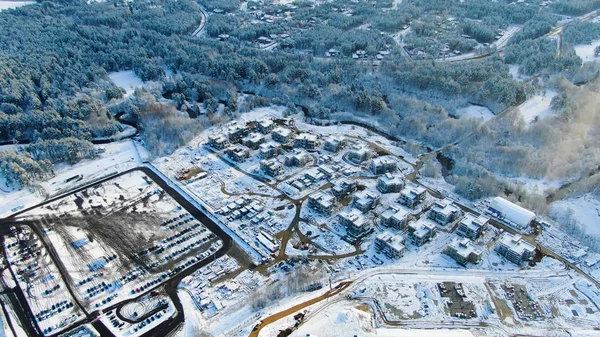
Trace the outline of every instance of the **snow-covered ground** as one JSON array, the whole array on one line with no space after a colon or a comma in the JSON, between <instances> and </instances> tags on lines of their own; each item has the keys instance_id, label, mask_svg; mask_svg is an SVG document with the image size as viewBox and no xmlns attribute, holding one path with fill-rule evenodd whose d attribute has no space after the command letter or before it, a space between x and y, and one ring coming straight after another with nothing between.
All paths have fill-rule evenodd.
<instances>
[{"instance_id":1,"label":"snow-covered ground","mask_svg":"<svg viewBox=\"0 0 600 337\"><path fill-rule=\"evenodd\" d=\"M597 59L600 58L594 55L594 51L596 47L600 46L600 39L598 40L592 41L592 43L591 44L587 44L577 45L574 47L576 53L582 60L584 62L592 61Z\"/></svg>"},{"instance_id":2,"label":"snow-covered ground","mask_svg":"<svg viewBox=\"0 0 600 337\"><path fill-rule=\"evenodd\" d=\"M55 175L51 178L38 184L42 187L43 193L27 189L17 190L8 189L3 183L4 179L0 174L0 217L4 217L14 213L13 209L32 206L42 201L48 196L54 196L99 179L108 175L115 174L140 165L142 161L135 142L128 140L126 141L116 142L104 145L98 145L95 147L104 149L104 152L94 158L81 161L74 165L66 164L58 164L53 168ZM67 179L81 174L81 180L77 179L67 182Z\"/></svg>"},{"instance_id":3,"label":"snow-covered ground","mask_svg":"<svg viewBox=\"0 0 600 337\"><path fill-rule=\"evenodd\" d=\"M600 236L600 199L592 194L586 194L573 198L569 198L555 202L551 205L551 209L550 213L555 220L559 221L568 221L568 218L575 221L584 229L586 233L597 236Z\"/></svg>"},{"instance_id":4,"label":"snow-covered ground","mask_svg":"<svg viewBox=\"0 0 600 337\"><path fill-rule=\"evenodd\" d=\"M9 9L15 8L27 5L37 3L34 1L6 1L2 0L1 2L0 0L0 11L4 10Z\"/></svg>"},{"instance_id":5,"label":"snow-covered ground","mask_svg":"<svg viewBox=\"0 0 600 337\"><path fill-rule=\"evenodd\" d=\"M124 96L127 97L134 93L135 89L144 85L144 82L136 75L134 71L130 70L125 70L127 71L123 71L113 72L108 74L109 78L114 82L117 87L123 88L126 92Z\"/></svg>"},{"instance_id":6,"label":"snow-covered ground","mask_svg":"<svg viewBox=\"0 0 600 337\"><path fill-rule=\"evenodd\" d=\"M474 105L469 106L464 108L457 109L456 113L457 113L459 117L470 118L474 118L483 119L484 122L489 120L493 118L494 114L487 107Z\"/></svg>"},{"instance_id":7,"label":"snow-covered ground","mask_svg":"<svg viewBox=\"0 0 600 337\"><path fill-rule=\"evenodd\" d=\"M542 119L552 115L553 113L550 107L551 100L557 93L551 90L546 90L546 92L541 94L536 95L530 98L523 103L519 106L518 110L523 119L528 126L535 118Z\"/></svg>"}]
</instances>

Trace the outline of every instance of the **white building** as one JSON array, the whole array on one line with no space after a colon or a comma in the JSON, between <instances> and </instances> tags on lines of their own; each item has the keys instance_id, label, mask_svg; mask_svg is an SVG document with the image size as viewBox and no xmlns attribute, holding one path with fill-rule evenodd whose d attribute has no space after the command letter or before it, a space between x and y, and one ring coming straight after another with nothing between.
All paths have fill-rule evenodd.
<instances>
[{"instance_id":1,"label":"white building","mask_svg":"<svg viewBox=\"0 0 600 337\"><path fill-rule=\"evenodd\" d=\"M333 208L335 200L334 196L328 193L323 192L319 191L309 196L308 201L308 205L313 209L321 213L326 214L330 214Z\"/></svg>"},{"instance_id":2,"label":"white building","mask_svg":"<svg viewBox=\"0 0 600 337\"><path fill-rule=\"evenodd\" d=\"M410 218L410 214L404 209L400 207L396 206L391 206L379 216L380 222L382 225L396 228L400 230L404 229L408 223Z\"/></svg>"},{"instance_id":3,"label":"white building","mask_svg":"<svg viewBox=\"0 0 600 337\"><path fill-rule=\"evenodd\" d=\"M383 157L374 158L371 162L369 167L373 174L378 175L397 170L397 162L389 156L385 156Z\"/></svg>"},{"instance_id":4,"label":"white building","mask_svg":"<svg viewBox=\"0 0 600 337\"><path fill-rule=\"evenodd\" d=\"M482 252L472 244L471 240L467 238L455 238L447 247L444 251L444 253L454 259L459 265L466 266L470 262L475 264L479 262L481 259Z\"/></svg>"},{"instance_id":5,"label":"white building","mask_svg":"<svg viewBox=\"0 0 600 337\"><path fill-rule=\"evenodd\" d=\"M524 261L530 260L534 257L535 253L535 247L526 241L519 235L512 235L508 233L503 234L495 248L496 252L500 255L504 257L508 260L516 264L520 264Z\"/></svg>"},{"instance_id":6,"label":"white building","mask_svg":"<svg viewBox=\"0 0 600 337\"><path fill-rule=\"evenodd\" d=\"M347 233L351 236L356 238L361 236L367 233L371 228L369 223L362 212L356 209L353 209L349 211L340 212L338 215L338 221L346 227Z\"/></svg>"},{"instance_id":7,"label":"white building","mask_svg":"<svg viewBox=\"0 0 600 337\"><path fill-rule=\"evenodd\" d=\"M426 199L426 190L424 187L416 185L412 183L407 183L405 187L401 192L399 199L398 197L398 202L410 208L414 208L418 206L422 202Z\"/></svg>"},{"instance_id":8,"label":"white building","mask_svg":"<svg viewBox=\"0 0 600 337\"><path fill-rule=\"evenodd\" d=\"M386 231L376 236L374 244L376 251L382 253L388 257L392 259L397 259L403 256L405 249L405 241L403 237L399 235L395 235L388 231Z\"/></svg>"},{"instance_id":9,"label":"white building","mask_svg":"<svg viewBox=\"0 0 600 337\"><path fill-rule=\"evenodd\" d=\"M486 224L487 224L490 219L482 215L476 216L471 213L467 213L464 217L460 222L455 233L461 236L466 237L472 240L476 240L481 234Z\"/></svg>"},{"instance_id":10,"label":"white building","mask_svg":"<svg viewBox=\"0 0 600 337\"><path fill-rule=\"evenodd\" d=\"M405 184L404 178L401 174L396 174L386 173L385 175L378 177L377 188L381 193L398 193L404 188Z\"/></svg>"},{"instance_id":11,"label":"white building","mask_svg":"<svg viewBox=\"0 0 600 337\"><path fill-rule=\"evenodd\" d=\"M489 203L488 211L491 215L519 229L524 229L528 227L535 218L535 213L500 197L496 197Z\"/></svg>"},{"instance_id":12,"label":"white building","mask_svg":"<svg viewBox=\"0 0 600 337\"><path fill-rule=\"evenodd\" d=\"M353 199L352 206L357 209L365 213L375 207L379 199L378 195L368 190L364 190L358 192L353 195Z\"/></svg>"},{"instance_id":13,"label":"white building","mask_svg":"<svg viewBox=\"0 0 600 337\"><path fill-rule=\"evenodd\" d=\"M447 199L436 201L429 213L428 217L436 222L441 225L445 225L453 222L458 219L461 214L461 209L451 201Z\"/></svg>"}]
</instances>

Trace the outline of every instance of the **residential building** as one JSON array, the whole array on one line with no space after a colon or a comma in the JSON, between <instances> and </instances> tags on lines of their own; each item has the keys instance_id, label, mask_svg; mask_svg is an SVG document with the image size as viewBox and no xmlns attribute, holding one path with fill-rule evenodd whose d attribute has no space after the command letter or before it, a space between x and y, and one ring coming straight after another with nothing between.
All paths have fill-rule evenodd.
<instances>
[{"instance_id":1,"label":"residential building","mask_svg":"<svg viewBox=\"0 0 600 337\"><path fill-rule=\"evenodd\" d=\"M261 144L264 143L265 139L263 135L259 133L250 133L249 135L243 138L242 143L249 148L254 150L258 149Z\"/></svg>"},{"instance_id":2,"label":"residential building","mask_svg":"<svg viewBox=\"0 0 600 337\"><path fill-rule=\"evenodd\" d=\"M369 167L373 174L377 175L395 171L397 170L397 162L389 156L385 156L381 157L374 158L371 162L370 167Z\"/></svg>"},{"instance_id":3,"label":"residential building","mask_svg":"<svg viewBox=\"0 0 600 337\"><path fill-rule=\"evenodd\" d=\"M293 136L293 132L290 129L282 127L276 127L278 128L274 128L271 134L273 140L283 144L287 143L291 140Z\"/></svg>"},{"instance_id":4,"label":"residential building","mask_svg":"<svg viewBox=\"0 0 600 337\"><path fill-rule=\"evenodd\" d=\"M308 150L312 150L316 148L318 145L318 138L316 135L307 133L301 133L295 138L294 145L296 147L303 148Z\"/></svg>"},{"instance_id":5,"label":"residential building","mask_svg":"<svg viewBox=\"0 0 600 337\"><path fill-rule=\"evenodd\" d=\"M399 199L398 197L398 202L410 208L415 208L425 200L426 196L426 190L424 187L416 185L412 183L408 184L408 182L405 187L401 192Z\"/></svg>"},{"instance_id":6,"label":"residential building","mask_svg":"<svg viewBox=\"0 0 600 337\"><path fill-rule=\"evenodd\" d=\"M270 159L268 160L261 160L260 163L260 169L266 174L272 177L275 177L280 175L284 173L284 168L282 164L278 161L274 159Z\"/></svg>"},{"instance_id":7,"label":"residential building","mask_svg":"<svg viewBox=\"0 0 600 337\"><path fill-rule=\"evenodd\" d=\"M312 156L305 151L299 150L294 150L293 152L285 156L284 161L285 165L288 166L293 166L302 167L304 166L311 161Z\"/></svg>"},{"instance_id":8,"label":"residential building","mask_svg":"<svg viewBox=\"0 0 600 337\"><path fill-rule=\"evenodd\" d=\"M357 209L365 213L375 207L380 197L375 193L368 190L364 190L358 192L353 195L353 199L352 206Z\"/></svg>"},{"instance_id":9,"label":"residential building","mask_svg":"<svg viewBox=\"0 0 600 337\"><path fill-rule=\"evenodd\" d=\"M344 147L345 143L344 139L342 137L328 136L324 141L324 143L323 148L327 151L336 153L338 152Z\"/></svg>"},{"instance_id":10,"label":"residential building","mask_svg":"<svg viewBox=\"0 0 600 337\"><path fill-rule=\"evenodd\" d=\"M331 182L331 189L334 196L339 199L343 199L356 191L357 187L357 183L353 180L343 176Z\"/></svg>"},{"instance_id":11,"label":"residential building","mask_svg":"<svg viewBox=\"0 0 600 337\"><path fill-rule=\"evenodd\" d=\"M460 217L461 213L461 209L457 206L451 201L447 199L443 199L435 202L429 213L428 217L436 222L441 225L446 225L455 221Z\"/></svg>"},{"instance_id":12,"label":"residential building","mask_svg":"<svg viewBox=\"0 0 600 337\"><path fill-rule=\"evenodd\" d=\"M229 145L229 141L227 137L222 134L216 134L214 135L209 135L207 145L212 148L216 150L221 150L225 149Z\"/></svg>"},{"instance_id":13,"label":"residential building","mask_svg":"<svg viewBox=\"0 0 600 337\"><path fill-rule=\"evenodd\" d=\"M512 235L509 233L504 233L498 242L495 248L496 252L500 255L504 257L508 260L516 264L520 265L524 261L529 261L534 257L535 253L535 247L531 244L526 241L518 234Z\"/></svg>"},{"instance_id":14,"label":"residential building","mask_svg":"<svg viewBox=\"0 0 600 337\"><path fill-rule=\"evenodd\" d=\"M316 168L322 173L323 173L326 179L330 179L335 175L335 171L328 165L320 165Z\"/></svg>"},{"instance_id":15,"label":"residential building","mask_svg":"<svg viewBox=\"0 0 600 337\"><path fill-rule=\"evenodd\" d=\"M392 259L398 259L402 257L404 253L405 249L405 241L403 237L399 235L395 235L388 231L386 231L376 236L374 244L376 252L382 253L388 257Z\"/></svg>"},{"instance_id":16,"label":"residential building","mask_svg":"<svg viewBox=\"0 0 600 337\"><path fill-rule=\"evenodd\" d=\"M227 134L228 138L231 143L236 143L241 141L243 137L244 137L249 134L249 130L245 125L237 124L239 123L234 123L229 126L227 130Z\"/></svg>"},{"instance_id":17,"label":"residential building","mask_svg":"<svg viewBox=\"0 0 600 337\"><path fill-rule=\"evenodd\" d=\"M432 223L419 221L420 222L413 222L408 225L408 230L409 234L415 245L420 246L428 242L432 239L435 234L436 230L436 225Z\"/></svg>"},{"instance_id":18,"label":"residential building","mask_svg":"<svg viewBox=\"0 0 600 337\"><path fill-rule=\"evenodd\" d=\"M466 237L472 240L476 240L482 233L484 228L490 219L482 215L476 216L471 213L467 213L460 222L455 232L457 234L461 236Z\"/></svg>"},{"instance_id":19,"label":"residential building","mask_svg":"<svg viewBox=\"0 0 600 337\"><path fill-rule=\"evenodd\" d=\"M342 225L346 227L346 230L349 236L356 238L366 234L371 230L371 226L367 220L362 212L357 209L351 209L353 210L340 212L338 215L338 220Z\"/></svg>"},{"instance_id":20,"label":"residential building","mask_svg":"<svg viewBox=\"0 0 600 337\"><path fill-rule=\"evenodd\" d=\"M330 214L333 209L335 198L331 194L319 191L309 196L308 200L308 204L311 208L320 213L325 214Z\"/></svg>"},{"instance_id":21,"label":"residential building","mask_svg":"<svg viewBox=\"0 0 600 337\"><path fill-rule=\"evenodd\" d=\"M274 157L278 155L279 153L280 148L280 144L275 142L270 141L270 142L260 144L259 147L259 156L264 159L269 159Z\"/></svg>"},{"instance_id":22,"label":"residential building","mask_svg":"<svg viewBox=\"0 0 600 337\"><path fill-rule=\"evenodd\" d=\"M235 144L234 146L227 149L227 153L230 158L234 161L239 162L243 162L248 158L249 158L250 153L248 148L244 146L239 144Z\"/></svg>"},{"instance_id":23,"label":"residential building","mask_svg":"<svg viewBox=\"0 0 600 337\"><path fill-rule=\"evenodd\" d=\"M360 164L366 161L371 158L372 154L372 151L366 147L354 146L348 151L347 155L347 159L356 164Z\"/></svg>"},{"instance_id":24,"label":"residential building","mask_svg":"<svg viewBox=\"0 0 600 337\"><path fill-rule=\"evenodd\" d=\"M524 229L528 227L535 218L535 213L500 197L496 197L489 203L488 211L491 215L519 229Z\"/></svg>"},{"instance_id":25,"label":"residential building","mask_svg":"<svg viewBox=\"0 0 600 337\"><path fill-rule=\"evenodd\" d=\"M404 177L400 174L396 174L386 173L386 174L378 178L377 186L378 190L382 193L396 193L401 192L405 185Z\"/></svg>"},{"instance_id":26,"label":"residential building","mask_svg":"<svg viewBox=\"0 0 600 337\"><path fill-rule=\"evenodd\" d=\"M459 265L465 266L469 263L477 264L481 259L482 253L480 249L476 248L468 238L455 238L446 248L443 253L449 256L455 260Z\"/></svg>"},{"instance_id":27,"label":"residential building","mask_svg":"<svg viewBox=\"0 0 600 337\"><path fill-rule=\"evenodd\" d=\"M383 226L398 228L396 229L403 230L408 223L410 218L410 214L404 209L396 205L393 205L385 211L379 216L380 222Z\"/></svg>"},{"instance_id":28,"label":"residential building","mask_svg":"<svg viewBox=\"0 0 600 337\"><path fill-rule=\"evenodd\" d=\"M272 119L263 119L265 120L257 121L255 123L255 129L259 132L263 134L267 134L271 132L272 131L274 127L274 123Z\"/></svg>"},{"instance_id":29,"label":"residential building","mask_svg":"<svg viewBox=\"0 0 600 337\"><path fill-rule=\"evenodd\" d=\"M304 177L308 179L312 183L314 183L325 179L325 174L324 174L319 170L316 168L311 168L305 173Z\"/></svg>"}]
</instances>

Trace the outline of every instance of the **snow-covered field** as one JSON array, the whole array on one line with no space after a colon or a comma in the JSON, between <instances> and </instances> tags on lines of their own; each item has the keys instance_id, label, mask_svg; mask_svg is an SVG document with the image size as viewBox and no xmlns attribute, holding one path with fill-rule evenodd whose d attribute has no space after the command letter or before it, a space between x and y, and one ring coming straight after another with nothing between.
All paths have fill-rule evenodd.
<instances>
[{"instance_id":1,"label":"snow-covered field","mask_svg":"<svg viewBox=\"0 0 600 337\"><path fill-rule=\"evenodd\" d=\"M592 194L584 194L584 195L555 202L551 206L551 215L558 221L569 221L568 217L572 220L576 221L585 231L586 233L597 236L600 236L600 199Z\"/></svg>"},{"instance_id":2,"label":"snow-covered field","mask_svg":"<svg viewBox=\"0 0 600 337\"><path fill-rule=\"evenodd\" d=\"M115 72L108 74L109 78L114 82L117 87L123 88L126 92L124 96L127 97L134 93L135 89L144 85L144 82L136 75L134 71L130 70Z\"/></svg>"},{"instance_id":3,"label":"snow-covered field","mask_svg":"<svg viewBox=\"0 0 600 337\"><path fill-rule=\"evenodd\" d=\"M456 113L457 113L459 117L464 118L472 118L481 119L485 122L493 118L494 114L487 107L474 105L469 106L464 108L457 109Z\"/></svg>"},{"instance_id":4,"label":"snow-covered field","mask_svg":"<svg viewBox=\"0 0 600 337\"><path fill-rule=\"evenodd\" d=\"M99 179L108 175L115 174L137 166L142 163L142 158L135 142L129 140L98 146L95 147L104 149L105 152L93 158L81 161L74 165L64 164L59 164L55 165L54 170L55 175L51 178L38 184L44 189L43 193L26 189L16 191L8 190L3 190L7 187L0 185L0 217L4 217L13 213L15 208L28 207L32 206L42 201L48 196L54 196ZM81 180L77 179L69 181L67 179L81 174ZM4 181L3 177L0 174L0 181Z\"/></svg>"},{"instance_id":5,"label":"snow-covered field","mask_svg":"<svg viewBox=\"0 0 600 337\"><path fill-rule=\"evenodd\" d=\"M592 61L598 59L598 57L594 55L594 51L596 47L600 46L600 40L596 40L591 43L592 44L587 44L577 45L574 47L576 53L582 60L584 62Z\"/></svg>"},{"instance_id":6,"label":"snow-covered field","mask_svg":"<svg viewBox=\"0 0 600 337\"><path fill-rule=\"evenodd\" d=\"M0 11L8 9L11 9L27 5L37 3L34 1L7 1L1 0L0 3Z\"/></svg>"},{"instance_id":7,"label":"snow-covered field","mask_svg":"<svg viewBox=\"0 0 600 337\"><path fill-rule=\"evenodd\" d=\"M518 110L523 119L528 126L535 118L542 119L546 117L551 116L553 112L550 107L551 100L557 93L551 90L546 90L546 92L541 94L536 95L530 98L523 103L519 106Z\"/></svg>"}]
</instances>

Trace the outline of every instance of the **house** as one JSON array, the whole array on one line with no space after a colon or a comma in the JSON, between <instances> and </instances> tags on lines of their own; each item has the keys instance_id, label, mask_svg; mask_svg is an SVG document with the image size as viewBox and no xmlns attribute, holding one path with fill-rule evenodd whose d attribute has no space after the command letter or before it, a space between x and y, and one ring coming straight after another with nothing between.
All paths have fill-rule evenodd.
<instances>
[{"instance_id":1,"label":"house","mask_svg":"<svg viewBox=\"0 0 600 337\"><path fill-rule=\"evenodd\" d=\"M335 199L331 194L319 191L309 196L308 200L308 204L311 208L320 213L325 214L330 214L333 209Z\"/></svg>"},{"instance_id":2,"label":"house","mask_svg":"<svg viewBox=\"0 0 600 337\"><path fill-rule=\"evenodd\" d=\"M378 195L372 192L367 190L356 192L353 196L352 206L357 209L365 213L375 207L379 199Z\"/></svg>"},{"instance_id":3,"label":"house","mask_svg":"<svg viewBox=\"0 0 600 337\"><path fill-rule=\"evenodd\" d=\"M311 161L312 157L312 156L305 151L299 150L294 150L293 152L289 154L284 157L284 164L287 166L291 166L302 167L304 166Z\"/></svg>"},{"instance_id":4,"label":"house","mask_svg":"<svg viewBox=\"0 0 600 337\"><path fill-rule=\"evenodd\" d=\"M399 230L403 230L409 222L410 215L407 211L397 205L393 205L385 211L379 216L380 222L384 226L397 228Z\"/></svg>"},{"instance_id":5,"label":"house","mask_svg":"<svg viewBox=\"0 0 600 337\"><path fill-rule=\"evenodd\" d=\"M485 226L490 219L482 215L478 216L468 212L460 222L455 233L461 236L466 237L472 240L476 240L481 234Z\"/></svg>"},{"instance_id":6,"label":"house","mask_svg":"<svg viewBox=\"0 0 600 337\"><path fill-rule=\"evenodd\" d=\"M498 242L495 248L496 252L500 255L504 257L508 260L516 264L520 265L524 261L529 261L534 257L535 253L535 247L531 244L526 241L518 234L512 235L509 233L504 233Z\"/></svg>"},{"instance_id":7,"label":"house","mask_svg":"<svg viewBox=\"0 0 600 337\"><path fill-rule=\"evenodd\" d=\"M248 148L244 146L239 144L235 144L234 146L227 149L227 153L230 158L234 161L239 162L244 162L250 155L249 150Z\"/></svg>"},{"instance_id":8,"label":"house","mask_svg":"<svg viewBox=\"0 0 600 337\"><path fill-rule=\"evenodd\" d=\"M319 170L316 168L311 168L305 173L304 177L310 181L312 183L314 183L325 179L325 175Z\"/></svg>"},{"instance_id":9,"label":"house","mask_svg":"<svg viewBox=\"0 0 600 337\"><path fill-rule=\"evenodd\" d=\"M335 174L335 172L330 166L326 165L319 165L317 168L319 172L323 173L323 174L327 180L328 179L332 178Z\"/></svg>"},{"instance_id":10,"label":"house","mask_svg":"<svg viewBox=\"0 0 600 337\"><path fill-rule=\"evenodd\" d=\"M267 159L273 158L279 154L280 146L280 144L275 142L270 141L270 142L260 144L259 147L259 154L260 158Z\"/></svg>"},{"instance_id":11,"label":"house","mask_svg":"<svg viewBox=\"0 0 600 337\"><path fill-rule=\"evenodd\" d=\"M331 182L331 189L334 196L339 199L342 199L355 192L357 188L357 183L353 180L346 177L341 177Z\"/></svg>"},{"instance_id":12,"label":"house","mask_svg":"<svg viewBox=\"0 0 600 337\"><path fill-rule=\"evenodd\" d=\"M397 162L388 156L383 156L385 157L380 157L376 158L371 161L370 167L369 167L373 174L378 175L397 170Z\"/></svg>"},{"instance_id":13,"label":"house","mask_svg":"<svg viewBox=\"0 0 600 337\"><path fill-rule=\"evenodd\" d=\"M399 174L394 174L386 173L385 175L378 177L377 188L381 193L398 193L404 188L405 184L404 177Z\"/></svg>"},{"instance_id":14,"label":"house","mask_svg":"<svg viewBox=\"0 0 600 337\"><path fill-rule=\"evenodd\" d=\"M338 220L342 225L346 227L346 230L349 236L357 238L367 233L371 230L371 226L366 219L364 214L360 210L356 209L351 209L353 210L340 212L338 215Z\"/></svg>"},{"instance_id":15,"label":"house","mask_svg":"<svg viewBox=\"0 0 600 337\"><path fill-rule=\"evenodd\" d=\"M307 133L303 133L298 135L295 139L294 144L295 147L302 148L309 150L311 150L315 149L318 145L318 138L316 135Z\"/></svg>"},{"instance_id":16,"label":"house","mask_svg":"<svg viewBox=\"0 0 600 337\"><path fill-rule=\"evenodd\" d=\"M217 150L221 150L225 149L229 145L229 141L227 137L222 134L217 134L215 135L209 135L207 145L212 148Z\"/></svg>"},{"instance_id":17,"label":"house","mask_svg":"<svg viewBox=\"0 0 600 337\"><path fill-rule=\"evenodd\" d=\"M443 253L449 256L455 260L459 265L465 266L469 263L477 264L481 259L482 252L472 244L471 240L467 238L456 238L444 249Z\"/></svg>"},{"instance_id":18,"label":"house","mask_svg":"<svg viewBox=\"0 0 600 337\"><path fill-rule=\"evenodd\" d=\"M282 127L278 127L274 129L273 130L271 134L273 140L283 144L287 143L292 139L293 135L292 130Z\"/></svg>"},{"instance_id":19,"label":"house","mask_svg":"<svg viewBox=\"0 0 600 337\"><path fill-rule=\"evenodd\" d=\"M335 153L339 152L344 146L345 142L344 138L340 137L330 136L324 140L324 142L323 146L324 150Z\"/></svg>"},{"instance_id":20,"label":"house","mask_svg":"<svg viewBox=\"0 0 600 337\"><path fill-rule=\"evenodd\" d=\"M233 123L228 127L227 132L227 136L230 142L232 143L236 143L242 140L242 138L249 134L249 130L246 126L238 124L239 123Z\"/></svg>"},{"instance_id":21,"label":"house","mask_svg":"<svg viewBox=\"0 0 600 337\"><path fill-rule=\"evenodd\" d=\"M357 164L360 164L370 159L374 156L374 152L366 146L353 145L352 147L348 153L348 159L353 162Z\"/></svg>"},{"instance_id":22,"label":"house","mask_svg":"<svg viewBox=\"0 0 600 337\"><path fill-rule=\"evenodd\" d=\"M265 120L257 121L255 123L255 129L259 132L263 134L267 134L271 132L272 131L274 127L274 123L272 119L263 119Z\"/></svg>"},{"instance_id":23,"label":"house","mask_svg":"<svg viewBox=\"0 0 600 337\"><path fill-rule=\"evenodd\" d=\"M428 217L436 222L441 225L446 225L453 222L458 219L462 212L460 208L451 201L447 199L443 199L435 202L429 213Z\"/></svg>"},{"instance_id":24,"label":"house","mask_svg":"<svg viewBox=\"0 0 600 337\"><path fill-rule=\"evenodd\" d=\"M366 161L371 158L372 154L371 150L370 150L366 147L354 146L348 151L347 156L348 160L356 164L360 164Z\"/></svg>"},{"instance_id":25,"label":"house","mask_svg":"<svg viewBox=\"0 0 600 337\"><path fill-rule=\"evenodd\" d=\"M284 168L282 164L278 161L274 159L270 159L268 160L261 160L260 163L260 169L266 174L272 177L275 177L280 175L284 173Z\"/></svg>"},{"instance_id":26,"label":"house","mask_svg":"<svg viewBox=\"0 0 600 337\"><path fill-rule=\"evenodd\" d=\"M535 218L535 213L532 212L500 197L495 197L490 203L487 212L493 216L519 229L524 229L528 227Z\"/></svg>"},{"instance_id":27,"label":"house","mask_svg":"<svg viewBox=\"0 0 600 337\"><path fill-rule=\"evenodd\" d=\"M420 246L428 242L432 239L435 234L436 228L435 224L429 222L425 222L419 221L421 222L416 222L408 224L408 231L411 238L415 245Z\"/></svg>"},{"instance_id":28,"label":"house","mask_svg":"<svg viewBox=\"0 0 600 337\"><path fill-rule=\"evenodd\" d=\"M398 259L403 256L405 249L405 241L403 237L399 235L395 235L388 231L386 231L376 236L375 240L374 245L376 251L385 255L389 258L394 259Z\"/></svg>"},{"instance_id":29,"label":"house","mask_svg":"<svg viewBox=\"0 0 600 337\"><path fill-rule=\"evenodd\" d=\"M408 182L405 187L402 191L398 199L398 202L410 208L415 208L425 200L426 196L426 190L424 187L416 185L412 183L408 184Z\"/></svg>"},{"instance_id":30,"label":"house","mask_svg":"<svg viewBox=\"0 0 600 337\"><path fill-rule=\"evenodd\" d=\"M254 150L258 149L261 144L264 143L265 139L263 135L259 133L251 133L243 139L243 144L249 148Z\"/></svg>"}]
</instances>

